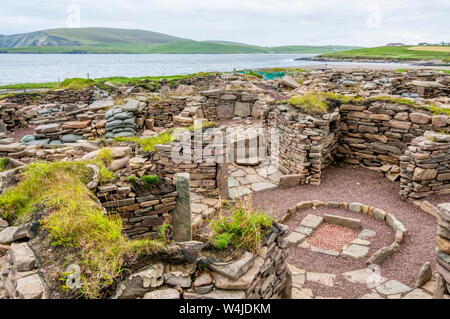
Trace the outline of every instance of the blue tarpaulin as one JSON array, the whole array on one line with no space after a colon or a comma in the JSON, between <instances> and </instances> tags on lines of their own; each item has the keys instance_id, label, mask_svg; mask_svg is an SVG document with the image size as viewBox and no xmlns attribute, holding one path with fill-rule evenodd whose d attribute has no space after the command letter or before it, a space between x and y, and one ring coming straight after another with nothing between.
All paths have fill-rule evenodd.
<instances>
[{"instance_id":1,"label":"blue tarpaulin","mask_svg":"<svg viewBox=\"0 0 450 319\"><path fill-rule=\"evenodd\" d=\"M248 74L257 73L261 75L266 79L270 80L274 80L276 78L281 78L285 76L287 74L284 72L271 72L257 71L243 70L241 71L237 71L236 73L244 74Z\"/></svg>"}]
</instances>

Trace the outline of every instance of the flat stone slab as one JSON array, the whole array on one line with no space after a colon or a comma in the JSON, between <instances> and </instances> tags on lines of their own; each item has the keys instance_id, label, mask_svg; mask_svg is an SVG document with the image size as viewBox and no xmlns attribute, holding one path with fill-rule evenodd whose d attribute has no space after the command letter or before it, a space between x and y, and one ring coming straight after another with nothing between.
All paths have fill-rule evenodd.
<instances>
[{"instance_id":1,"label":"flat stone slab","mask_svg":"<svg viewBox=\"0 0 450 319\"><path fill-rule=\"evenodd\" d=\"M357 239L354 240L350 243L353 244L363 246L370 246L370 241L365 240L357 238Z\"/></svg>"},{"instance_id":2,"label":"flat stone slab","mask_svg":"<svg viewBox=\"0 0 450 319\"><path fill-rule=\"evenodd\" d=\"M186 299L240 299L245 299L246 296L245 291L241 290L231 290L217 289L214 291L212 291L206 294L191 293L185 292L183 294L183 298Z\"/></svg>"},{"instance_id":3,"label":"flat stone slab","mask_svg":"<svg viewBox=\"0 0 450 319\"><path fill-rule=\"evenodd\" d=\"M264 263L264 259L261 257L257 257L254 262L253 266L244 274L237 280L233 280L223 275L217 273L213 274L216 288L222 289L233 290L248 289L254 281L259 273L261 268Z\"/></svg>"},{"instance_id":4,"label":"flat stone slab","mask_svg":"<svg viewBox=\"0 0 450 319\"><path fill-rule=\"evenodd\" d=\"M229 190L229 194L232 199L238 198L239 197L244 196L250 193L251 192L248 188L243 186L238 186L240 187L230 188Z\"/></svg>"},{"instance_id":5,"label":"flat stone slab","mask_svg":"<svg viewBox=\"0 0 450 319\"><path fill-rule=\"evenodd\" d=\"M313 229L309 227L302 226L298 226L295 230L297 232L303 234L307 236L310 236L314 230L315 229Z\"/></svg>"},{"instance_id":6,"label":"flat stone slab","mask_svg":"<svg viewBox=\"0 0 450 319\"><path fill-rule=\"evenodd\" d=\"M357 229L361 228L361 220L359 219L345 217L334 215L328 214L324 214L323 218L324 222L337 225L344 227L353 229Z\"/></svg>"},{"instance_id":7,"label":"flat stone slab","mask_svg":"<svg viewBox=\"0 0 450 319\"><path fill-rule=\"evenodd\" d=\"M382 294L387 295L392 295L405 293L411 291L412 289L402 283L395 280L390 280L375 288L377 291Z\"/></svg>"},{"instance_id":8,"label":"flat stone slab","mask_svg":"<svg viewBox=\"0 0 450 319\"><path fill-rule=\"evenodd\" d=\"M387 278L380 276L372 276L374 275L374 271L372 269L368 268L362 268L364 269L360 269L343 273L343 277L348 281L352 283L368 284L370 283L377 286L387 281Z\"/></svg>"},{"instance_id":9,"label":"flat stone slab","mask_svg":"<svg viewBox=\"0 0 450 319\"><path fill-rule=\"evenodd\" d=\"M208 206L204 204L196 203L192 203L190 204L192 213L196 214L200 214L201 213L205 210L208 209Z\"/></svg>"},{"instance_id":10,"label":"flat stone slab","mask_svg":"<svg viewBox=\"0 0 450 319\"><path fill-rule=\"evenodd\" d=\"M238 260L233 262L227 263L213 263L208 266L213 270L225 276L234 280L237 280L246 272L253 266L254 260L254 256L251 252L247 252Z\"/></svg>"},{"instance_id":11,"label":"flat stone slab","mask_svg":"<svg viewBox=\"0 0 450 319\"><path fill-rule=\"evenodd\" d=\"M234 187L238 187L239 186L239 182L234 178L233 177L229 177L228 180L228 187L230 188Z\"/></svg>"},{"instance_id":12,"label":"flat stone slab","mask_svg":"<svg viewBox=\"0 0 450 319\"><path fill-rule=\"evenodd\" d=\"M256 192L272 189L277 188L277 185L271 183L265 182L259 182L251 185L252 190Z\"/></svg>"},{"instance_id":13,"label":"flat stone slab","mask_svg":"<svg viewBox=\"0 0 450 319\"><path fill-rule=\"evenodd\" d=\"M171 288L167 288L169 289L162 289L153 291L145 294L143 298L144 299L180 299L180 294L177 289Z\"/></svg>"},{"instance_id":14,"label":"flat stone slab","mask_svg":"<svg viewBox=\"0 0 450 319\"><path fill-rule=\"evenodd\" d=\"M332 287L334 286L334 280L337 276L335 274L321 273L307 272L306 275L306 280L309 281Z\"/></svg>"},{"instance_id":15,"label":"flat stone slab","mask_svg":"<svg viewBox=\"0 0 450 319\"><path fill-rule=\"evenodd\" d=\"M351 244L343 250L341 254L342 254L342 256L358 259L365 257L368 253L369 252L369 248L365 246L355 245L356 244Z\"/></svg>"},{"instance_id":16,"label":"flat stone slab","mask_svg":"<svg viewBox=\"0 0 450 319\"><path fill-rule=\"evenodd\" d=\"M370 292L372 293L369 293L357 299L385 299L382 296L375 292Z\"/></svg>"},{"instance_id":17,"label":"flat stone slab","mask_svg":"<svg viewBox=\"0 0 450 319\"><path fill-rule=\"evenodd\" d=\"M433 296L425 292L424 290L420 289L414 289L414 290L406 294L403 298L404 299L433 299Z\"/></svg>"},{"instance_id":18,"label":"flat stone slab","mask_svg":"<svg viewBox=\"0 0 450 319\"><path fill-rule=\"evenodd\" d=\"M286 239L288 241L289 245L293 246L297 245L301 243L305 240L306 236L306 235L296 232L292 232L291 235L290 233Z\"/></svg>"},{"instance_id":19,"label":"flat stone slab","mask_svg":"<svg viewBox=\"0 0 450 319\"><path fill-rule=\"evenodd\" d=\"M311 214L308 214L302 221L300 225L303 226L315 229L322 223L323 219L323 217Z\"/></svg>"},{"instance_id":20,"label":"flat stone slab","mask_svg":"<svg viewBox=\"0 0 450 319\"><path fill-rule=\"evenodd\" d=\"M368 229L364 229L359 233L358 238L359 239L364 239L372 237L376 235L376 232L372 230Z\"/></svg>"},{"instance_id":21,"label":"flat stone slab","mask_svg":"<svg viewBox=\"0 0 450 319\"><path fill-rule=\"evenodd\" d=\"M313 294L312 290L307 288L299 289L298 289L294 287L292 289L291 295L291 299L311 299L313 298Z\"/></svg>"},{"instance_id":22,"label":"flat stone slab","mask_svg":"<svg viewBox=\"0 0 450 319\"><path fill-rule=\"evenodd\" d=\"M338 251L334 250L326 250L319 247L313 246L310 247L310 248L312 252L316 252L325 254L333 256L339 256L340 253Z\"/></svg>"}]
</instances>

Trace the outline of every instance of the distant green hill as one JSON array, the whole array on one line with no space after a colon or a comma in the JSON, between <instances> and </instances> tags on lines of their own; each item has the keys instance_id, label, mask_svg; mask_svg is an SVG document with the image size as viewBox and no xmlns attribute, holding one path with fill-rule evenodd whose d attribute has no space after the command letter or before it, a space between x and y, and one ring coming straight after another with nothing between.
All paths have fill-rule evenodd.
<instances>
[{"instance_id":1,"label":"distant green hill","mask_svg":"<svg viewBox=\"0 0 450 319\"><path fill-rule=\"evenodd\" d=\"M0 53L122 53L144 53L148 54L155 53L191 54L200 53L214 54L263 53L327 53L358 48L345 46L284 46L271 48L226 41L197 41L176 37L162 33L140 30L105 28L76 28L72 29L54 29L14 35L0 35Z\"/></svg>"}]
</instances>

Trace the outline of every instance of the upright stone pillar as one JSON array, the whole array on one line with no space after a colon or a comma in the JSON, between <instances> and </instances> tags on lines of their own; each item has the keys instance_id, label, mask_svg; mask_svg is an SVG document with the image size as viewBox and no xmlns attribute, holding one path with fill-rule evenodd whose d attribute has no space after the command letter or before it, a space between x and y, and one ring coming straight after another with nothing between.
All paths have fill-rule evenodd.
<instances>
[{"instance_id":1,"label":"upright stone pillar","mask_svg":"<svg viewBox=\"0 0 450 319\"><path fill-rule=\"evenodd\" d=\"M172 216L172 237L174 241L179 242L192 241L191 215L190 196L190 178L189 173L178 173L175 175L176 181L176 190L178 194L176 201L176 207Z\"/></svg>"}]
</instances>

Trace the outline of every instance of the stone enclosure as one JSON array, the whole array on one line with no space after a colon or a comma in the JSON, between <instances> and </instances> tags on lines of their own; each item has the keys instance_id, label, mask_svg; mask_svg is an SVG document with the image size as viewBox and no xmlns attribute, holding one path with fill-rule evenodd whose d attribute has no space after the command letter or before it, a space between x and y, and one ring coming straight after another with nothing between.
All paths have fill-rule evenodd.
<instances>
[{"instance_id":1,"label":"stone enclosure","mask_svg":"<svg viewBox=\"0 0 450 319\"><path fill-rule=\"evenodd\" d=\"M88 185L108 215L121 217L125 236L132 240L157 238L162 224L174 224L170 237L176 241L176 253L168 259L152 260L119 281L110 298L259 299L307 296L300 286L302 272L286 264L289 247L301 245L325 223L358 230L358 237L339 252L316 249L318 253L333 254L341 258L367 258L367 265L379 264L398 250L408 231L394 213L359 203L307 201L299 203L280 219L265 239L261 252L243 252L238 259L227 262L208 259L203 252L208 250L208 222L221 210L223 201L238 198L253 192L281 187L291 188L301 184L320 185L325 169L336 162L362 166L378 171L392 181L399 180L402 198L411 200L450 193L450 119L446 112L437 112L430 105L437 104L448 110L450 76L431 71L414 71L398 74L386 71L345 72L324 70L302 73L273 81L237 75L215 74L172 84L162 81L149 89L149 85L105 89L88 88L81 91L57 90L40 97L14 96L0 102L0 157L10 159L6 173L0 172L0 195L11 179L11 170L38 161L74 161L95 159L105 147L113 154L106 167L114 173L114 179L104 184L94 180ZM29 244L33 236L26 226L17 227L0 223L0 298L52 298ZM368 215L385 222L396 232L392 243L367 257L369 242L359 237L358 221L331 214L324 218L310 214L291 234L282 224L298 211L318 207L332 207ZM448 227L445 207L440 207L441 218L438 233L438 267L436 298L448 297ZM289 102L290 98L310 91L337 94L326 99L327 113L307 112L303 106ZM167 130L185 128L169 142L157 144L150 150L136 140L116 139L129 137L152 138ZM139 183L140 177L157 174L161 181L157 187L145 188ZM174 154L180 155L181 161L175 159ZM381 292L390 288L379 286ZM203 262L209 270L200 267Z\"/></svg>"}]
</instances>

